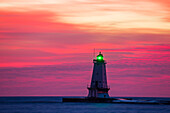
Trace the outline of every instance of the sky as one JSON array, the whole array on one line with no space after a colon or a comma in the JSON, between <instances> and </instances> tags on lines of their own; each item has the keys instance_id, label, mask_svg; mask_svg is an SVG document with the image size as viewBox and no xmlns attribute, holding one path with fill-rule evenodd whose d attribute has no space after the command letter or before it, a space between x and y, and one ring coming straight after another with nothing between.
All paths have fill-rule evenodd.
<instances>
[{"instance_id":1,"label":"sky","mask_svg":"<svg viewBox=\"0 0 170 113\"><path fill-rule=\"evenodd\" d=\"M108 84L110 87L109 96L140 97L170 97L170 0L84 0L0 0L0 96L87 96L88 93L87 86L90 82L92 74L93 64L93 50L96 49L95 54L96 56L100 50L102 52L107 63L107 72Z\"/></svg>"}]
</instances>

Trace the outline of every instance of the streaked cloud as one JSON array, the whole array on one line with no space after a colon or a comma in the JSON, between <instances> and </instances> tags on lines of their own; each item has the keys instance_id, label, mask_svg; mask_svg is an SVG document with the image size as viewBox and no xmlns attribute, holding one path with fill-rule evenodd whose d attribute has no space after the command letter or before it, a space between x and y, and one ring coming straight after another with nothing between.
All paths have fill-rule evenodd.
<instances>
[{"instance_id":1,"label":"streaked cloud","mask_svg":"<svg viewBox=\"0 0 170 113\"><path fill-rule=\"evenodd\" d=\"M90 0L85 1L71 0L67 1L67 0L62 1L58 0L58 1L49 0L49 1L38 0L36 1L30 1L26 2L20 1L6 1L3 3L8 4L9 4L9 6L5 5L1 5L1 7L9 10L23 11L42 10L47 10L57 15L56 17L54 16L50 18L55 22L59 22L58 21L71 24L76 24L80 29L84 29L92 31L94 31L95 28L97 33L102 31L111 33L115 30L113 29L125 30L129 28L140 28L138 29L148 28L152 29L169 30L170 26L169 22L164 21L168 19L169 11L165 6L165 1L160 2L160 1L144 0L133 1L127 0L116 1L105 0L100 2L95 0L89 1ZM86 27L84 26L89 26L93 25L93 27L92 28Z\"/></svg>"}]
</instances>

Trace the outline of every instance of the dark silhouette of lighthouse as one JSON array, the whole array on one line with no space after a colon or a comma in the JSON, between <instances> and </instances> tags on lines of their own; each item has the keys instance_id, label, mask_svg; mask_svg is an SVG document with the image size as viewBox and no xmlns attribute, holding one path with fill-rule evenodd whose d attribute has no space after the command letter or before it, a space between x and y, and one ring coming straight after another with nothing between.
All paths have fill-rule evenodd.
<instances>
[{"instance_id":1,"label":"dark silhouette of lighthouse","mask_svg":"<svg viewBox=\"0 0 170 113\"><path fill-rule=\"evenodd\" d=\"M109 98L108 92L110 89L107 85L106 67L106 63L104 59L103 58L103 54L102 56L101 51L95 60L94 58L93 61L94 64L92 76L91 83L90 87L87 87L89 91L88 98Z\"/></svg>"}]
</instances>

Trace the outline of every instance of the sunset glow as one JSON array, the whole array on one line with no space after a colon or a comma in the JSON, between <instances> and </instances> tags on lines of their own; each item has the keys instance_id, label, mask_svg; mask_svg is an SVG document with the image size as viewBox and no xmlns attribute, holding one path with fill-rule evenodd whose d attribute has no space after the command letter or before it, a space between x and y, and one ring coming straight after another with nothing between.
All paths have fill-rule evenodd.
<instances>
[{"instance_id":1,"label":"sunset glow","mask_svg":"<svg viewBox=\"0 0 170 113\"><path fill-rule=\"evenodd\" d=\"M170 96L170 26L170 0L83 0L0 0L0 85L0 96L38 95L46 95L69 96L74 95L87 96L87 86L90 82L92 72L93 49L96 48L96 56L100 50L102 52L107 63L107 69L108 83L110 86L110 96L145 96L168 97Z\"/></svg>"}]
</instances>

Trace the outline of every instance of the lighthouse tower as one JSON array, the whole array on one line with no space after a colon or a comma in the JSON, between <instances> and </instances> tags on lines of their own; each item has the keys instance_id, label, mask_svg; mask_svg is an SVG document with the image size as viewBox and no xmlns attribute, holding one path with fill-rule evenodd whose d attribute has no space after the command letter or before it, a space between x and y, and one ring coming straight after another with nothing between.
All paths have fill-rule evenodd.
<instances>
[{"instance_id":1,"label":"lighthouse tower","mask_svg":"<svg viewBox=\"0 0 170 113\"><path fill-rule=\"evenodd\" d=\"M104 59L103 61L103 54L102 56L101 51L98 56L97 54L97 58L93 60L94 65L93 70L91 82L91 85L88 87L87 87L89 91L88 98L109 98L108 92L110 89L107 85L106 69L106 63Z\"/></svg>"}]
</instances>

